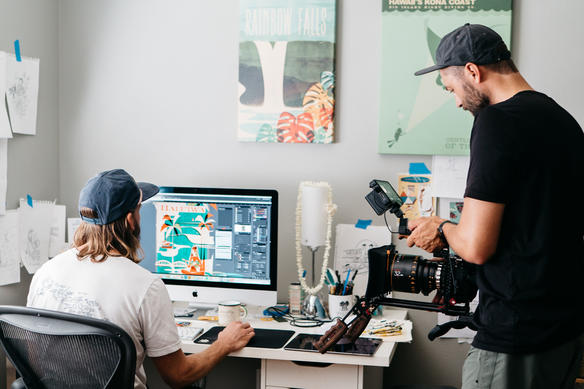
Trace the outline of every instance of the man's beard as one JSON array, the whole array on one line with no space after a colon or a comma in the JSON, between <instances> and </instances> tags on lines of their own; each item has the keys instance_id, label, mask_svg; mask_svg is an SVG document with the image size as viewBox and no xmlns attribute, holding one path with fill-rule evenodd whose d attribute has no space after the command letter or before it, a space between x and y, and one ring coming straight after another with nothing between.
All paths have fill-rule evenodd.
<instances>
[{"instance_id":1,"label":"man's beard","mask_svg":"<svg viewBox=\"0 0 584 389\"><path fill-rule=\"evenodd\" d=\"M488 96L484 94L474 87L469 83L465 81L462 85L466 95L463 101L462 106L463 109L467 110L473 114L473 116L476 116L480 110L490 105L490 101Z\"/></svg>"}]
</instances>

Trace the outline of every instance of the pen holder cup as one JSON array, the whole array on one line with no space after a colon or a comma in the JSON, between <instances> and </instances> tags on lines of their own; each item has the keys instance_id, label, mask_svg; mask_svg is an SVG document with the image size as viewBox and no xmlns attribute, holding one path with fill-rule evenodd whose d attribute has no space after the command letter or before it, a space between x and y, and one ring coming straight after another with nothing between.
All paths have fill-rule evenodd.
<instances>
[{"instance_id":1,"label":"pen holder cup","mask_svg":"<svg viewBox=\"0 0 584 389\"><path fill-rule=\"evenodd\" d=\"M328 294L328 303L329 315L331 319L337 318L343 318L347 314L354 304L355 300L354 295L338 295Z\"/></svg>"}]
</instances>

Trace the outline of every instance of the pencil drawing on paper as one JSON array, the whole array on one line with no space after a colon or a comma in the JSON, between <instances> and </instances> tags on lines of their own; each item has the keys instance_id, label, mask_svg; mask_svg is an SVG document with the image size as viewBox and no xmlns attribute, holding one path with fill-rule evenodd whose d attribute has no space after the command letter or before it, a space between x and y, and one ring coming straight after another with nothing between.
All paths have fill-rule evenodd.
<instances>
[{"instance_id":1,"label":"pencil drawing on paper","mask_svg":"<svg viewBox=\"0 0 584 389\"><path fill-rule=\"evenodd\" d=\"M21 119L27 116L30 104L30 97L31 77L26 73L24 72L19 74L14 78L12 86L9 86L7 90L7 97L12 100L13 105L12 106L11 115L18 115Z\"/></svg>"},{"instance_id":2,"label":"pencil drawing on paper","mask_svg":"<svg viewBox=\"0 0 584 389\"><path fill-rule=\"evenodd\" d=\"M40 255L40 240L37 232L33 229L29 229L25 243L24 253L27 258L29 262L35 264L40 263L41 260Z\"/></svg>"}]
</instances>

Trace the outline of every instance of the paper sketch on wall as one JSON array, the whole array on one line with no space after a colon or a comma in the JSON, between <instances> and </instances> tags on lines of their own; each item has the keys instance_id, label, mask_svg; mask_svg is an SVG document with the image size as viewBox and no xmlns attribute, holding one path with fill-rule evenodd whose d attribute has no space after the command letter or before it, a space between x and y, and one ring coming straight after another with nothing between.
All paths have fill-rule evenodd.
<instances>
[{"instance_id":1,"label":"paper sketch on wall","mask_svg":"<svg viewBox=\"0 0 584 389\"><path fill-rule=\"evenodd\" d=\"M301 0L293 2L286 0L240 0L239 88L238 99L239 114L238 139L242 141L278 143L331 143L333 139L334 93L335 26L336 0Z\"/></svg>"},{"instance_id":2,"label":"paper sketch on wall","mask_svg":"<svg viewBox=\"0 0 584 389\"><path fill-rule=\"evenodd\" d=\"M18 212L15 210L9 210L4 216L0 216L0 285L5 285L20 282L20 259L18 249Z\"/></svg>"},{"instance_id":3,"label":"paper sketch on wall","mask_svg":"<svg viewBox=\"0 0 584 389\"><path fill-rule=\"evenodd\" d=\"M82 218L67 218L67 241L69 244L73 244L75 232L79 226L82 222Z\"/></svg>"},{"instance_id":4,"label":"paper sketch on wall","mask_svg":"<svg viewBox=\"0 0 584 389\"><path fill-rule=\"evenodd\" d=\"M12 133L9 120L8 113L5 102L5 92L7 88L8 60L8 54L4 52L0 51L0 138L12 138Z\"/></svg>"},{"instance_id":5,"label":"paper sketch on wall","mask_svg":"<svg viewBox=\"0 0 584 389\"><path fill-rule=\"evenodd\" d=\"M370 226L365 229L356 227L351 224L339 224L336 226L334 267L341 273L341 278L344 280L350 268L352 276L358 270L354 283L353 293L360 296L364 295L368 278L368 251L370 248L377 247L391 243L391 234L385 226Z\"/></svg>"},{"instance_id":6,"label":"paper sketch on wall","mask_svg":"<svg viewBox=\"0 0 584 389\"><path fill-rule=\"evenodd\" d=\"M6 205L7 183L7 147L8 139L0 139L0 215L4 215L6 212Z\"/></svg>"},{"instance_id":7,"label":"paper sketch on wall","mask_svg":"<svg viewBox=\"0 0 584 389\"><path fill-rule=\"evenodd\" d=\"M24 199L20 199L19 216L18 240L19 244L20 258L29 273L32 274L44 263L49 259L49 245L51 225L54 217L54 206L53 202L33 201L33 208Z\"/></svg>"},{"instance_id":8,"label":"paper sketch on wall","mask_svg":"<svg viewBox=\"0 0 584 389\"><path fill-rule=\"evenodd\" d=\"M62 205L54 205L53 217L51 222L49 244L49 257L51 258L57 255L62 252L66 250L65 236L66 206Z\"/></svg>"},{"instance_id":9,"label":"paper sketch on wall","mask_svg":"<svg viewBox=\"0 0 584 389\"><path fill-rule=\"evenodd\" d=\"M6 99L12 132L31 135L36 135L36 125L38 100L39 80L40 60L37 58L30 58L22 57L22 61L17 61L14 55L7 55L7 74Z\"/></svg>"}]
</instances>

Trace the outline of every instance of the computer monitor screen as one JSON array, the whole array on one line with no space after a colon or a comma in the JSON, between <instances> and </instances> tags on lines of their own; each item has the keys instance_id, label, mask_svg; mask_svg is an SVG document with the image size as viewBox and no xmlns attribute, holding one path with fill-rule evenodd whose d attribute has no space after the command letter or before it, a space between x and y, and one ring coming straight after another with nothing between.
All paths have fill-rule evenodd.
<instances>
[{"instance_id":1,"label":"computer monitor screen","mask_svg":"<svg viewBox=\"0 0 584 389\"><path fill-rule=\"evenodd\" d=\"M169 187L161 187L158 194L141 205L141 245L144 251L144 258L140 264L150 271L160 276L165 283L173 300L186 301L197 304L215 304L222 300L231 299L262 305L273 305L276 301L277 279L277 222L278 196L276 190L228 189Z\"/></svg>"}]
</instances>

